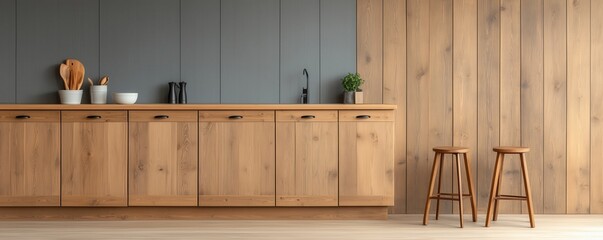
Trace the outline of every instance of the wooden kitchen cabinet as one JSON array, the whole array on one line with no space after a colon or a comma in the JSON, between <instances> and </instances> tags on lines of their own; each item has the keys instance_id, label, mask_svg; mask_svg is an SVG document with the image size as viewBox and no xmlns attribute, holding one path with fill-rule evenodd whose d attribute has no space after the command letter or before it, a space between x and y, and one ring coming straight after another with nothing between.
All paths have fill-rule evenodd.
<instances>
[{"instance_id":1,"label":"wooden kitchen cabinet","mask_svg":"<svg viewBox=\"0 0 603 240\"><path fill-rule=\"evenodd\" d=\"M199 116L200 151L199 166L199 206L275 206L275 120L274 111L200 111Z\"/></svg>"},{"instance_id":2,"label":"wooden kitchen cabinet","mask_svg":"<svg viewBox=\"0 0 603 240\"><path fill-rule=\"evenodd\" d=\"M129 170L129 206L197 206L197 169L198 161L197 156L198 152L197 111L130 111L129 152L130 159Z\"/></svg>"},{"instance_id":3,"label":"wooden kitchen cabinet","mask_svg":"<svg viewBox=\"0 0 603 240\"><path fill-rule=\"evenodd\" d=\"M394 138L393 134L394 128L394 119L393 111L375 111L352 110L348 111L339 111L339 169L340 173L339 182L339 206L393 206L394 183L393 162Z\"/></svg>"},{"instance_id":4,"label":"wooden kitchen cabinet","mask_svg":"<svg viewBox=\"0 0 603 240\"><path fill-rule=\"evenodd\" d=\"M276 155L276 206L338 206L338 111L276 111L276 133L277 138Z\"/></svg>"},{"instance_id":5,"label":"wooden kitchen cabinet","mask_svg":"<svg viewBox=\"0 0 603 240\"><path fill-rule=\"evenodd\" d=\"M60 111L0 111L0 206L60 206Z\"/></svg>"},{"instance_id":6,"label":"wooden kitchen cabinet","mask_svg":"<svg viewBox=\"0 0 603 240\"><path fill-rule=\"evenodd\" d=\"M127 173L128 155L127 150L128 132L127 111L62 111L62 118L62 206L127 206Z\"/></svg>"}]
</instances>

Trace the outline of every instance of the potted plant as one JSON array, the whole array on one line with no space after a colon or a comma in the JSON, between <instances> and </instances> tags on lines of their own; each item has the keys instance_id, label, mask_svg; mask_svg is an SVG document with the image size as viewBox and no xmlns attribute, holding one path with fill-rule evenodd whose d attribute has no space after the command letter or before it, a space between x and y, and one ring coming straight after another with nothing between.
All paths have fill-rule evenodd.
<instances>
[{"instance_id":1,"label":"potted plant","mask_svg":"<svg viewBox=\"0 0 603 240\"><path fill-rule=\"evenodd\" d=\"M342 85L344 89L344 104L354 104L355 102L355 96L356 92L361 92L360 86L364 83L364 81L360 76L358 73L348 73L342 80Z\"/></svg>"}]
</instances>

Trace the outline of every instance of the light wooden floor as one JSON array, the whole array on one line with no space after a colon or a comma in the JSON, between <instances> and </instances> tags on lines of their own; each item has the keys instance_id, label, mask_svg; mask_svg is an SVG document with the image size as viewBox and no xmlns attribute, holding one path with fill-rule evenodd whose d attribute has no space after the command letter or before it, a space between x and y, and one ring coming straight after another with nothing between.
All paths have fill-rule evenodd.
<instances>
[{"instance_id":1,"label":"light wooden floor","mask_svg":"<svg viewBox=\"0 0 603 240\"><path fill-rule=\"evenodd\" d=\"M260 239L264 240L275 239L394 239L603 239L603 215L536 215L537 228L533 229L528 228L528 219L526 215L501 215L498 222L494 222L493 227L483 228L484 216L480 216L478 223L472 223L467 217L464 229L458 228L458 218L454 215L445 215L438 221L432 220L429 226L421 226L421 215L390 215L390 219L386 221L330 220L280 221L9 221L0 221L0 239Z\"/></svg>"}]
</instances>

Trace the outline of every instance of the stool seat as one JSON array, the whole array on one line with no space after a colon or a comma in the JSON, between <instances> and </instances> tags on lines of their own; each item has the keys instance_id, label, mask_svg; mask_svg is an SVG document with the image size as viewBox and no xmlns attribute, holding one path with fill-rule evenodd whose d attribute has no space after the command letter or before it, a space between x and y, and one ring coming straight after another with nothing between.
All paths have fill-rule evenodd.
<instances>
[{"instance_id":1,"label":"stool seat","mask_svg":"<svg viewBox=\"0 0 603 240\"><path fill-rule=\"evenodd\" d=\"M437 153L467 153L469 152L469 148L465 147L447 146L440 146L432 148L434 149L432 150Z\"/></svg>"},{"instance_id":2,"label":"stool seat","mask_svg":"<svg viewBox=\"0 0 603 240\"><path fill-rule=\"evenodd\" d=\"M513 154L526 153L530 151L530 148L523 147L507 146L500 146L498 147L494 147L493 150L494 152L508 154Z\"/></svg>"}]
</instances>

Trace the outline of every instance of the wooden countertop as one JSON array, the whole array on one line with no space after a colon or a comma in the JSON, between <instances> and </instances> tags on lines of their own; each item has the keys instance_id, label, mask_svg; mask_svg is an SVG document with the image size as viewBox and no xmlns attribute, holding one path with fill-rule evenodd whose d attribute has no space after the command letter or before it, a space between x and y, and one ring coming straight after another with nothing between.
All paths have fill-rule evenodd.
<instances>
[{"instance_id":1,"label":"wooden countertop","mask_svg":"<svg viewBox=\"0 0 603 240\"><path fill-rule=\"evenodd\" d=\"M74 105L52 104L0 104L0 110L392 110L396 109L396 105L384 104L134 104L130 105L110 104L88 104Z\"/></svg>"}]
</instances>

